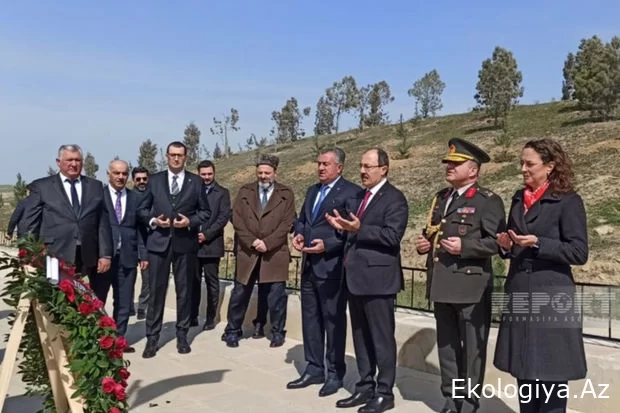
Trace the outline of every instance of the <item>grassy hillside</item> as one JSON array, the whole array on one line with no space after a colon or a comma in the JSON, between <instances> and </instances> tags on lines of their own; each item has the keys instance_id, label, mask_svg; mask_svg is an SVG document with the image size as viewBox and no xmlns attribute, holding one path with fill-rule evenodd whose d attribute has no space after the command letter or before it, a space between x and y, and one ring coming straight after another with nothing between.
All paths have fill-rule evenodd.
<instances>
[{"instance_id":1,"label":"grassy hillside","mask_svg":"<svg viewBox=\"0 0 620 413\"><path fill-rule=\"evenodd\" d=\"M572 102L559 102L538 105L520 106L514 110L509 118L510 134L515 137L506 155L503 148L495 143L495 138L502 134L483 113L471 113L445 116L406 125L408 138L412 145L407 159L399 159L398 148L400 141L396 133L396 125L373 128L362 131L354 131L318 138L319 145L338 145L348 153L344 176L359 183L358 163L361 153L369 147L380 146L391 155L390 179L408 197L410 208L410 221L403 245L404 265L423 266L423 258L415 253L412 242L423 227L432 195L446 184L443 178L444 169L439 160L447 152L447 139L457 136L471 140L487 150L493 159L491 163L483 165L480 182L503 197L505 204L509 205L511 196L521 185L518 157L523 144L531 138L549 137L558 139L571 154L575 164L580 192L584 198L588 213L591 251L589 263L575 270L576 276L580 281L620 284L620 192L617 188L618 167L620 163L620 121L606 122L593 122L585 112L578 111ZM294 187L298 209L301 205L307 186L316 182L315 165L315 139L305 139L294 143L264 148L264 152L276 154L280 157L279 180ZM231 189L233 195L243 183L254 180L256 151L232 155L229 159L217 161L217 181ZM9 208L6 195L5 205L0 213L0 223L4 229ZM233 241L229 230L228 242Z\"/></svg>"}]
</instances>

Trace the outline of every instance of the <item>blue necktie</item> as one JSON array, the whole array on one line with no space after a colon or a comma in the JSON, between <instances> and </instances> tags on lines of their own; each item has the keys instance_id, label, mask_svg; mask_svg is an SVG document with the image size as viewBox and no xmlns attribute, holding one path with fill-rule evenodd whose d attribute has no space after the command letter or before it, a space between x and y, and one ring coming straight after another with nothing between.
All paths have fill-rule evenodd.
<instances>
[{"instance_id":1,"label":"blue necktie","mask_svg":"<svg viewBox=\"0 0 620 413\"><path fill-rule=\"evenodd\" d=\"M325 198L326 197L327 189L329 189L329 185L322 185L320 189L320 196L318 201L314 207L312 211L312 221L315 221L318 216L318 213L320 209L321 205Z\"/></svg>"},{"instance_id":2,"label":"blue necktie","mask_svg":"<svg viewBox=\"0 0 620 413\"><path fill-rule=\"evenodd\" d=\"M80 204L79 199L77 192L76 185L78 181L77 179L66 179L66 181L70 183L71 187L71 201L73 210L75 214L75 215L79 217L80 208Z\"/></svg>"},{"instance_id":3,"label":"blue necktie","mask_svg":"<svg viewBox=\"0 0 620 413\"><path fill-rule=\"evenodd\" d=\"M269 188L264 188L262 189L261 206L261 211L265 208L268 202L267 193L268 195Z\"/></svg>"}]
</instances>

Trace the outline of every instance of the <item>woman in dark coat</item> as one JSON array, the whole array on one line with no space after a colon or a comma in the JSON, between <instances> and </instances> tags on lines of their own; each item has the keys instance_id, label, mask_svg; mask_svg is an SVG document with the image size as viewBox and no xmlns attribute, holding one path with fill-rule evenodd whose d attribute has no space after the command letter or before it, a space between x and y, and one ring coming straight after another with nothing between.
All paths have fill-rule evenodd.
<instances>
[{"instance_id":1,"label":"woman in dark coat","mask_svg":"<svg viewBox=\"0 0 620 413\"><path fill-rule=\"evenodd\" d=\"M513 197L508 222L508 232L497 235L497 242L510 259L510 267L505 287L508 304L504 309L499 330L494 363L497 368L510 374L516 378L519 386L528 386L521 392L526 396L520 399L520 413L566 413L568 381L584 378L587 371L582 333L580 306L575 299L576 289L570 265L583 265L588 259L587 227L584 204L574 187L572 164L568 156L558 142L551 139L529 141L522 150L521 169L525 188L517 191ZM543 386L554 394L546 401L546 395Z\"/></svg>"}]
</instances>

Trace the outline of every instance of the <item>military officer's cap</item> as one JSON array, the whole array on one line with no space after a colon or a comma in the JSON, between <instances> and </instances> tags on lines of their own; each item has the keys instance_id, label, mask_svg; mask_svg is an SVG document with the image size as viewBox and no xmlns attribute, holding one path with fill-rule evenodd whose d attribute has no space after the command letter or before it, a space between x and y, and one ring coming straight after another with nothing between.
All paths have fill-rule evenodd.
<instances>
[{"instance_id":1,"label":"military officer's cap","mask_svg":"<svg viewBox=\"0 0 620 413\"><path fill-rule=\"evenodd\" d=\"M279 163L279 159L277 156L273 155L265 154L261 154L258 159L256 164L257 168L260 165L268 165L275 169L277 169Z\"/></svg>"},{"instance_id":2,"label":"military officer's cap","mask_svg":"<svg viewBox=\"0 0 620 413\"><path fill-rule=\"evenodd\" d=\"M479 165L490 161L490 158L488 154L477 146L467 141L460 138L453 138L448 142L449 148L449 153L443 158L442 163L450 162L464 162L468 160L474 161Z\"/></svg>"}]
</instances>

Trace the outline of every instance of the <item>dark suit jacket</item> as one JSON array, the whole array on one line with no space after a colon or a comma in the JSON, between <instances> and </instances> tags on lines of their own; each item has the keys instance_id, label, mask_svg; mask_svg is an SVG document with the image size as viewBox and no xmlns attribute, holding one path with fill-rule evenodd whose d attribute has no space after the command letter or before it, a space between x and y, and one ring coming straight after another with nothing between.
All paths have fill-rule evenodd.
<instances>
[{"instance_id":1,"label":"dark suit jacket","mask_svg":"<svg viewBox=\"0 0 620 413\"><path fill-rule=\"evenodd\" d=\"M359 231L355 233L348 233L345 249L346 265L346 282L349 292L354 295L388 295L397 294L404 286L404 282L400 256L401 242L407 226L409 213L407 201L402 192L395 187L388 181L381 187L368 204L362 217ZM363 199L365 190L361 190L349 203L346 211L356 213Z\"/></svg>"},{"instance_id":2,"label":"dark suit jacket","mask_svg":"<svg viewBox=\"0 0 620 413\"><path fill-rule=\"evenodd\" d=\"M433 301L448 303L475 303L480 301L483 292L492 285L492 256L500 252L496 239L496 234L505 231L506 223L504 205L502 199L491 191L475 184L462 195L450 204L445 214L443 212L453 188L445 188L437 194L437 200L433 214L433 224L440 224L438 241L450 237L460 237L462 242L461 253L458 257L448 253L439 247L429 250L427 261L427 295Z\"/></svg>"},{"instance_id":3,"label":"dark suit jacket","mask_svg":"<svg viewBox=\"0 0 620 413\"><path fill-rule=\"evenodd\" d=\"M200 226L208 221L210 214L209 206L202 188L202 179L197 175L185 170L185 177L179 193L174 198L170 193L168 177L168 169L152 175L149 180L148 187L140 201L138 209L140 218L144 225L150 226L150 220L162 214L172 220L176 218L178 214L182 214L189 218L191 224L186 228L174 228L171 223L171 228L155 228L149 233L147 241L147 250L155 252L165 252L171 244L174 251L183 253L196 252L198 248L197 236Z\"/></svg>"},{"instance_id":4,"label":"dark suit jacket","mask_svg":"<svg viewBox=\"0 0 620 413\"><path fill-rule=\"evenodd\" d=\"M106 186L104 190L104 197L109 213L109 218L112 232L113 246L115 253L119 253L119 264L126 268L132 268L137 266L139 260L147 260L147 255L145 246L147 233L146 228L139 220L138 213L138 204L141 197L130 189L126 189L126 201L125 212L120 223L117 220L114 207L116 200L111 198L109 188ZM117 250L120 238L121 249Z\"/></svg>"},{"instance_id":5,"label":"dark suit jacket","mask_svg":"<svg viewBox=\"0 0 620 413\"><path fill-rule=\"evenodd\" d=\"M31 185L31 191L20 226L24 229L23 233L30 232L35 236L41 238L48 248L49 253L70 263L75 263L76 242L79 238L81 245L81 258L84 267L96 267L99 258L112 256L113 251L111 231L107 208L104 201L102 182L81 175L81 183L82 189L80 213L77 217L72 208L70 200L65 191L60 175L57 174L36 180Z\"/></svg>"},{"instance_id":6,"label":"dark suit jacket","mask_svg":"<svg viewBox=\"0 0 620 413\"><path fill-rule=\"evenodd\" d=\"M7 231L7 235L12 235L15 229L18 225L22 218L25 210L26 199L21 199L17 204L9 220Z\"/></svg>"},{"instance_id":7,"label":"dark suit jacket","mask_svg":"<svg viewBox=\"0 0 620 413\"><path fill-rule=\"evenodd\" d=\"M357 185L345 179L341 176L328 193L320 206L316 220L312 221L312 209L322 184L318 183L309 187L296 224L295 235L300 234L304 236L306 245L310 245L311 239L322 239L325 247L325 252L321 254L303 254L302 270L302 278L309 275L308 267L316 277L322 279L342 277L342 261L346 236L333 228L326 220L325 215L328 211L331 215L334 208L342 214L346 214L346 202L357 195L361 188Z\"/></svg>"},{"instance_id":8,"label":"dark suit jacket","mask_svg":"<svg viewBox=\"0 0 620 413\"><path fill-rule=\"evenodd\" d=\"M205 242L201 243L198 252L198 257L220 257L224 256L224 229L230 219L232 214L230 194L228 189L214 182L213 187L207 195L207 200L211 211L211 215L207 223L201 226L200 231L205 237Z\"/></svg>"}]
</instances>

